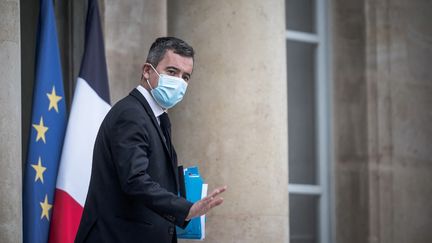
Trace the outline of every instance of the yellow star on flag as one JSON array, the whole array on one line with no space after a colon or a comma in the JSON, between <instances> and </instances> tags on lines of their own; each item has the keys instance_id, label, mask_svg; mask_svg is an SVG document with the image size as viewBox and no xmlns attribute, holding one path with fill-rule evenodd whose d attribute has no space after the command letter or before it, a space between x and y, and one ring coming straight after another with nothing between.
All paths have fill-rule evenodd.
<instances>
[{"instance_id":1,"label":"yellow star on flag","mask_svg":"<svg viewBox=\"0 0 432 243\"><path fill-rule=\"evenodd\" d=\"M46 217L49 222L49 211L52 207L52 205L48 203L48 199L46 194L45 196L45 198L44 202L40 202L40 205L42 209L41 218L42 220L44 216L45 217Z\"/></svg>"},{"instance_id":2,"label":"yellow star on flag","mask_svg":"<svg viewBox=\"0 0 432 243\"><path fill-rule=\"evenodd\" d=\"M52 110L50 109L54 108L58 114L59 111L58 110L58 103L62 98L61 96L57 96L55 91L55 87L53 85L52 92L47 94L49 101L50 101L48 110Z\"/></svg>"},{"instance_id":3,"label":"yellow star on flag","mask_svg":"<svg viewBox=\"0 0 432 243\"><path fill-rule=\"evenodd\" d=\"M41 115L40 123L38 124L32 124L32 126L36 129L37 133L37 135L36 142L42 139L45 144L46 142L45 135L46 131L47 133L48 127L45 127L43 122L43 118Z\"/></svg>"},{"instance_id":4,"label":"yellow star on flag","mask_svg":"<svg viewBox=\"0 0 432 243\"><path fill-rule=\"evenodd\" d=\"M34 169L36 171L35 182L39 179L40 179L42 183L44 182L43 178L43 174L46 169L47 168L42 166L41 158L39 156L38 163L37 165L33 164L31 165Z\"/></svg>"}]
</instances>

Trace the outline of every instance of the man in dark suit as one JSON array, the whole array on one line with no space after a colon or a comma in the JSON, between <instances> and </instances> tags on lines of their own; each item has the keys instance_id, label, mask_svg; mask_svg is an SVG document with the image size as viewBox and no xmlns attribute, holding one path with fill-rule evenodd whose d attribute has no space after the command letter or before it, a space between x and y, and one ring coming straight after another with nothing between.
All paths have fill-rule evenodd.
<instances>
[{"instance_id":1,"label":"man in dark suit","mask_svg":"<svg viewBox=\"0 0 432 243\"><path fill-rule=\"evenodd\" d=\"M126 97L113 106L101 125L94 147L91 180L82 218L75 241L80 242L134 242L167 243L177 242L175 226L185 227L190 219L204 214L214 207L222 203L223 199L218 196L226 187L217 188L207 197L193 204L178 195L179 185L177 167L177 157L170 136L170 123L166 111L183 99L193 68L194 49L182 40L171 37L157 38L151 47L143 71L140 85Z\"/></svg>"}]
</instances>

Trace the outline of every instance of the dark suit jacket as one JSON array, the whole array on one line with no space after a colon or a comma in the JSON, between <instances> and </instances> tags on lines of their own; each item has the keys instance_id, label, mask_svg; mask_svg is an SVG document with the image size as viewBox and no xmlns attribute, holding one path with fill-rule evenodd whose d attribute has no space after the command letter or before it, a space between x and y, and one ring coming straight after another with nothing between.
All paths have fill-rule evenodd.
<instances>
[{"instance_id":1,"label":"dark suit jacket","mask_svg":"<svg viewBox=\"0 0 432 243\"><path fill-rule=\"evenodd\" d=\"M94 147L92 171L89 189L81 221L75 242L132 242L167 243L176 242L175 225L183 227L187 225L185 221L192 203L178 196L177 158L171 158L163 134L151 109L144 97L138 90L134 89L129 95L114 105L101 124Z\"/></svg>"}]
</instances>

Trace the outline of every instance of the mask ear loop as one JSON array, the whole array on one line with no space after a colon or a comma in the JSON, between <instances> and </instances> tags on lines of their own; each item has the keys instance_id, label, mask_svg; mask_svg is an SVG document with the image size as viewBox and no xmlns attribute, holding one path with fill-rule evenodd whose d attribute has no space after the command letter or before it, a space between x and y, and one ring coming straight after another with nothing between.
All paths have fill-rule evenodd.
<instances>
[{"instance_id":1,"label":"mask ear loop","mask_svg":"<svg viewBox=\"0 0 432 243\"><path fill-rule=\"evenodd\" d=\"M148 79L146 79L147 84L148 84L151 89L152 91L153 89L153 88L150 83Z\"/></svg>"},{"instance_id":2,"label":"mask ear loop","mask_svg":"<svg viewBox=\"0 0 432 243\"><path fill-rule=\"evenodd\" d=\"M160 77L160 75L157 71L153 66L151 63L145 63L149 65L150 65L151 68L156 72L159 77ZM148 84L151 89L152 91L153 89L153 88L150 83L148 79L146 79L147 84Z\"/></svg>"},{"instance_id":3,"label":"mask ear loop","mask_svg":"<svg viewBox=\"0 0 432 243\"><path fill-rule=\"evenodd\" d=\"M151 63L145 63L151 66L150 67L158 74L159 77L160 75L157 71L153 66Z\"/></svg>"}]
</instances>

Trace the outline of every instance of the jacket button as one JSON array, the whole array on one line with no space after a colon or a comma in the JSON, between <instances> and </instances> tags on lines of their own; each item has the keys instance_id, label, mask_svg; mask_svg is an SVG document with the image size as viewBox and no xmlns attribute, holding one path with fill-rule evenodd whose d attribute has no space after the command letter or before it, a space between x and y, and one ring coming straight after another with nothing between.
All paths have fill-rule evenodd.
<instances>
[{"instance_id":1,"label":"jacket button","mask_svg":"<svg viewBox=\"0 0 432 243\"><path fill-rule=\"evenodd\" d=\"M175 228L172 226L171 225L168 229L168 233L171 235L173 235L175 231Z\"/></svg>"}]
</instances>

